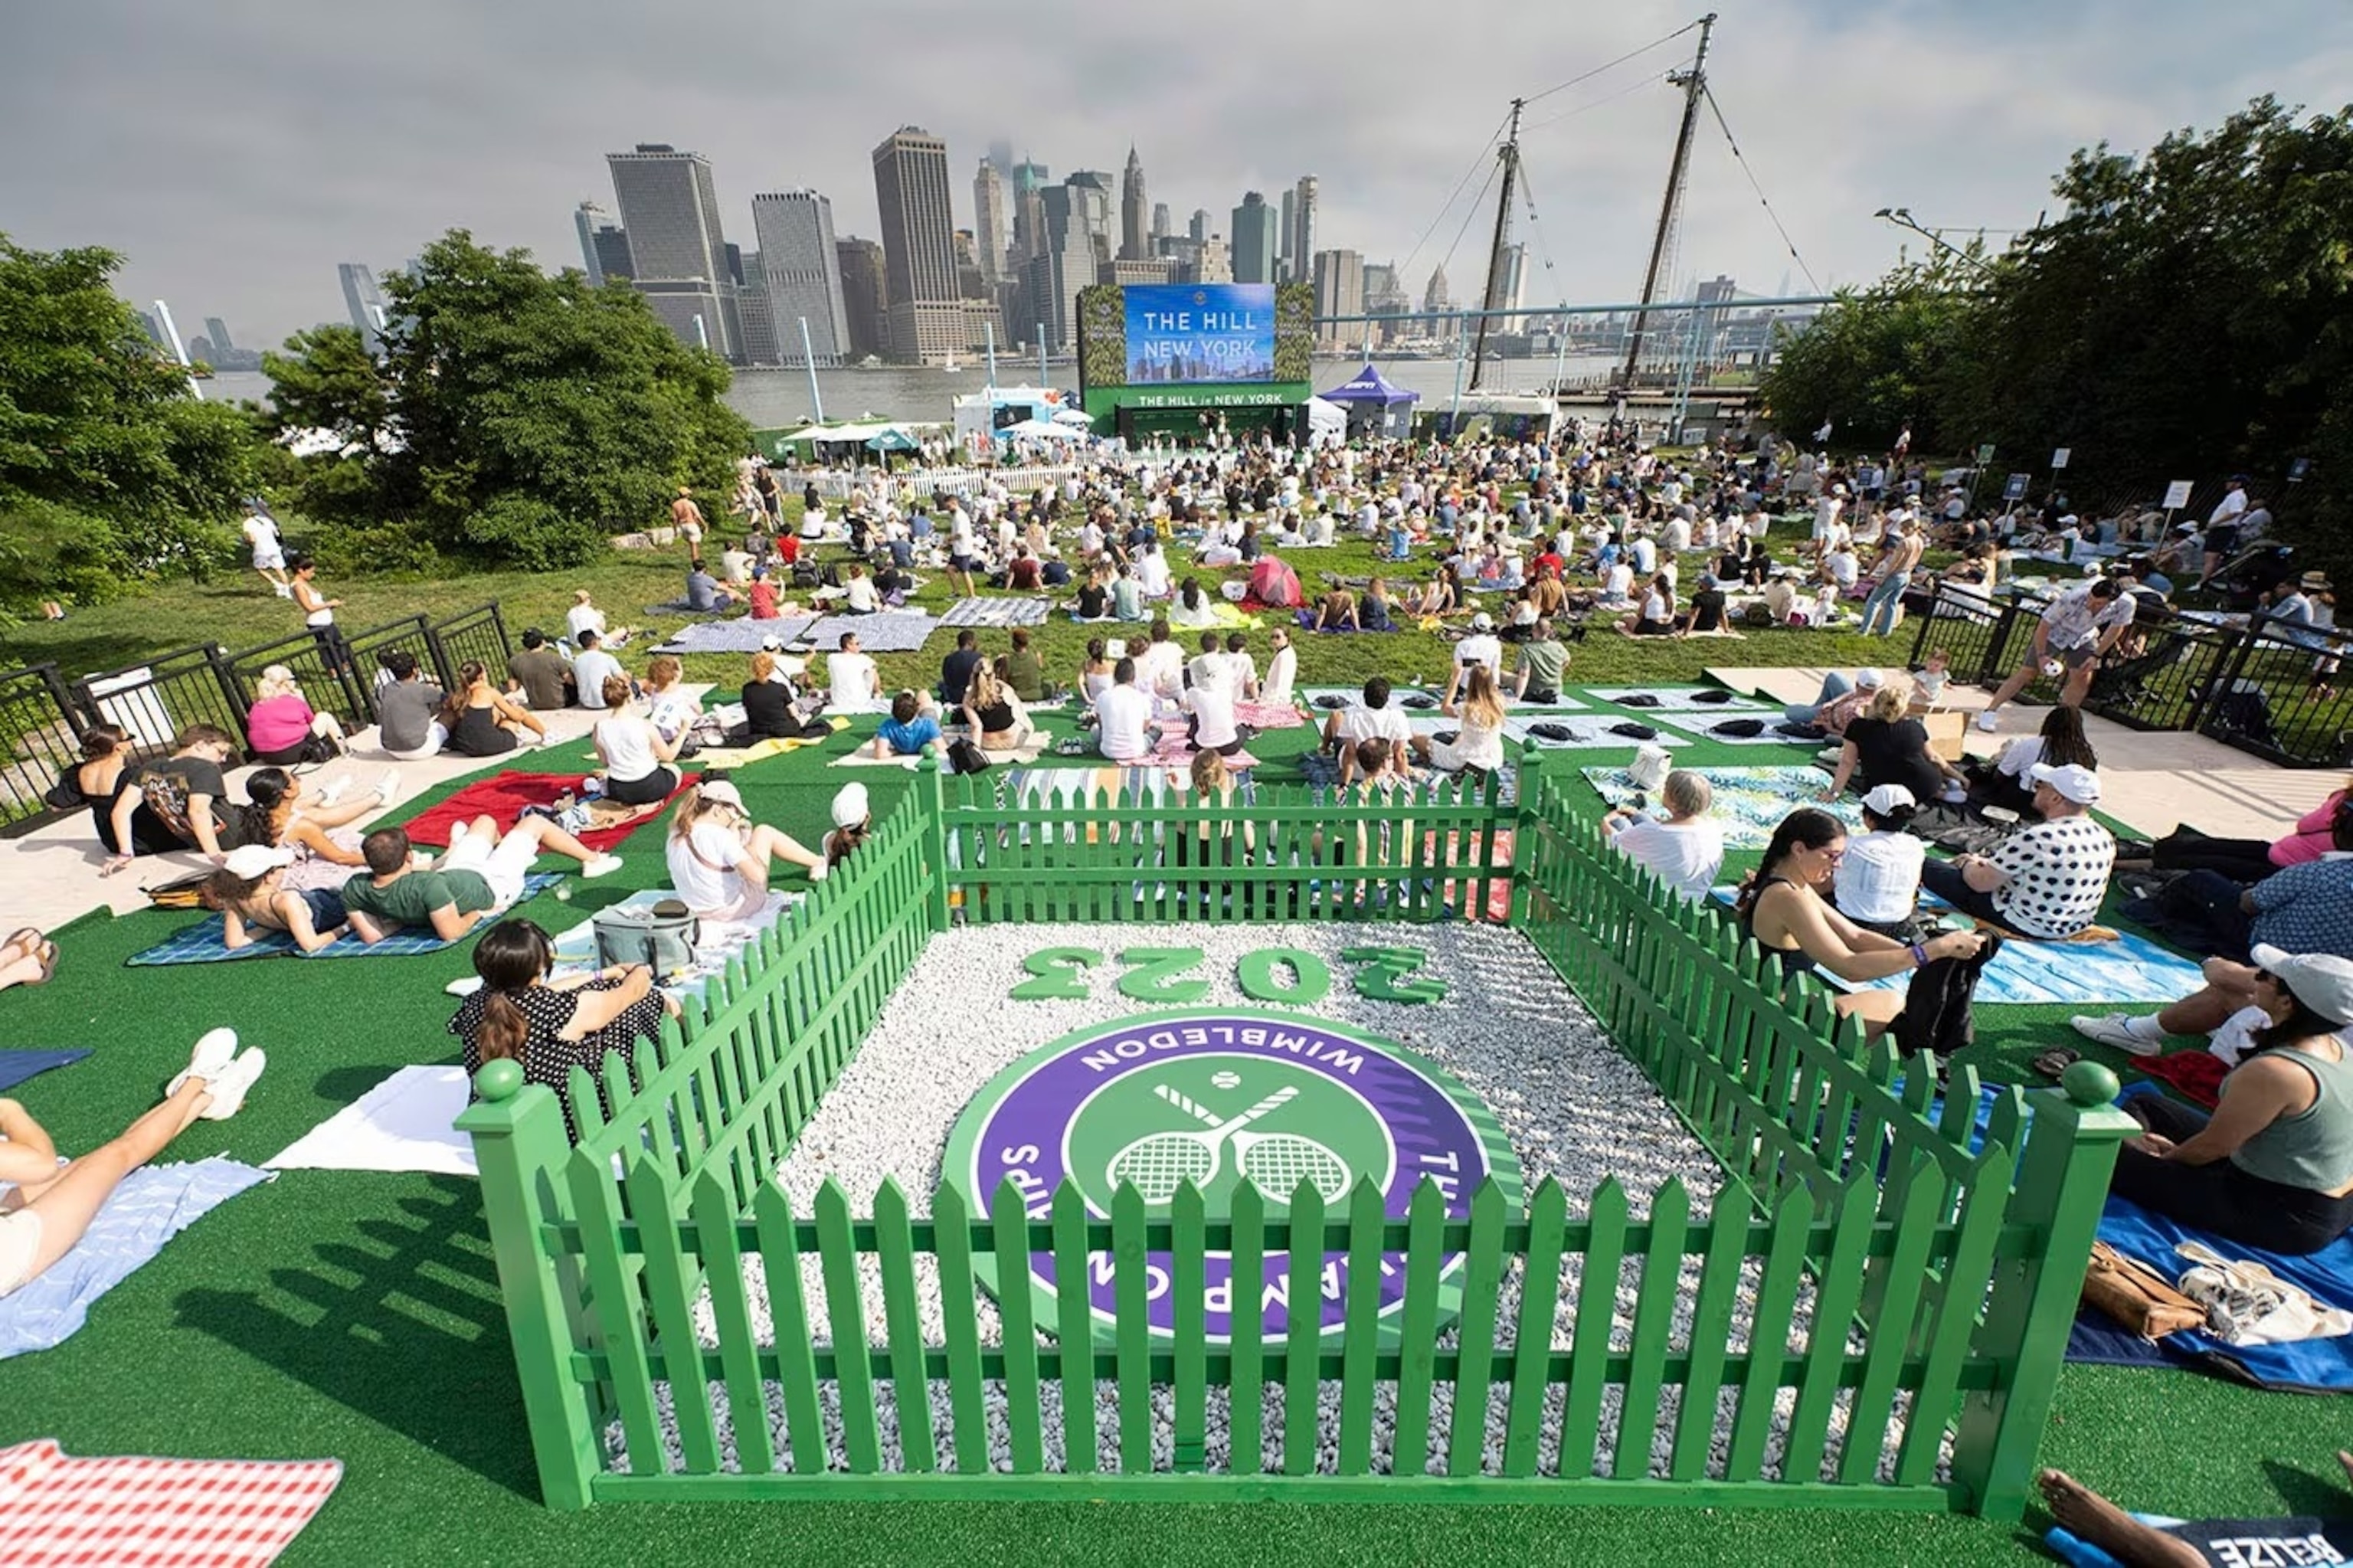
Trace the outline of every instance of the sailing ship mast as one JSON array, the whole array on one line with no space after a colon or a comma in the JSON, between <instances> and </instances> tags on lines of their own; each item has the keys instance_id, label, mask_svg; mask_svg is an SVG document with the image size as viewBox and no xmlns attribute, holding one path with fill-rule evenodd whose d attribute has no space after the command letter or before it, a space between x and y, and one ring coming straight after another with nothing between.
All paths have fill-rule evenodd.
<instances>
[{"instance_id":1,"label":"sailing ship mast","mask_svg":"<svg viewBox=\"0 0 2353 1568\"><path fill-rule=\"evenodd\" d=\"M1701 19L1699 43L1692 69L1681 76L1679 83L1685 90L1685 101L1664 196L1638 307L1628 343L1628 353L1620 377L1620 389L1631 387L1647 330L1649 307L1654 302L1682 195L1700 104L1704 90L1704 65L1715 14L1711 12Z\"/></svg>"},{"instance_id":2,"label":"sailing ship mast","mask_svg":"<svg viewBox=\"0 0 2353 1568\"><path fill-rule=\"evenodd\" d=\"M1484 350L1493 312L1501 309L1500 295L1507 281L1509 218L1518 169L1517 136L1525 99L1514 99L1510 111L1509 129L1499 154L1502 164L1502 178L1488 272L1474 341L1469 390L1478 391L1484 363Z\"/></svg>"}]
</instances>

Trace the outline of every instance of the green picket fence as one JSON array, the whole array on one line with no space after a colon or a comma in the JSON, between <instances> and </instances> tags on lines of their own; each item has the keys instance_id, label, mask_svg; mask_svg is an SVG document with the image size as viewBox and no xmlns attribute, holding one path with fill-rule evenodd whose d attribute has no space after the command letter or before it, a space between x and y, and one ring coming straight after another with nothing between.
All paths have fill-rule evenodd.
<instances>
[{"instance_id":1,"label":"green picket fence","mask_svg":"<svg viewBox=\"0 0 2353 1568\"><path fill-rule=\"evenodd\" d=\"M1412 891L1508 875L1523 927L1732 1174L1704 1216L1672 1182L1640 1207L1613 1181L1583 1195L1544 1183L1519 1207L1491 1184L1451 1206L1427 1183L1399 1217L1367 1186L1329 1208L1310 1186L1276 1206L1245 1186L1219 1220L1187 1189L1162 1213L1126 1191L1103 1215L1066 1185L1042 1209L1008 1187L980 1214L944 1189L921 1212L892 1184L864 1200L828 1185L803 1214L768 1177L932 931L946 927L956 895L968 918L1077 917L1094 893L1048 893L1048 863L1124 844L1071 886L1113 889L1103 908L1159 903L1166 867L1145 854L1201 818L1145 804L1000 807L926 779L865 847L629 1073L572 1083L583 1141L571 1148L556 1097L494 1063L459 1125L473 1137L543 1491L548 1503L761 1496L1295 1497L1970 1510L2019 1516L2116 1145L2132 1125L2092 1092L2005 1097L1973 1145L1974 1083L1959 1074L1947 1112L1885 1052L1863 1053L1810 991L1790 1000L1725 932L1608 853L1576 800L1530 758L1512 809L1481 796L1373 812L1366 842L1464 832L1484 847L1475 864L1274 860L1260 881L1285 894L1257 918L1365 918L1366 899L1323 897L1334 871ZM1212 1254L1246 1279L1285 1259L1290 1279L1345 1279L1333 1301L1208 1336L1200 1289ZM1027 1289L984 1292L975 1261L1022 1280L1033 1255L1109 1281L1115 1308L1101 1319L1076 1289L1042 1322ZM1259 819L1314 838L1293 803L1265 801ZM1148 1299L1171 1291L1172 1329L1147 1325ZM1345 806L1321 813L1326 835L1354 836ZM1405 1283L1383 1317L1383 1269Z\"/></svg>"}]
</instances>

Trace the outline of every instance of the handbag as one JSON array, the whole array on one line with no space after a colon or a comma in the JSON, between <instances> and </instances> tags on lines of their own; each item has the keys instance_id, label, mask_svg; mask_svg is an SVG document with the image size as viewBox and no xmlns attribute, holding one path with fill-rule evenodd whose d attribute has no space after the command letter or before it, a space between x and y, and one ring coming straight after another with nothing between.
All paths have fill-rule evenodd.
<instances>
[{"instance_id":1,"label":"handbag","mask_svg":"<svg viewBox=\"0 0 2353 1568\"><path fill-rule=\"evenodd\" d=\"M960 737L948 742L947 755L953 772L961 775L979 774L987 771L991 765L982 749L971 739Z\"/></svg>"},{"instance_id":2,"label":"handbag","mask_svg":"<svg viewBox=\"0 0 2353 1568\"><path fill-rule=\"evenodd\" d=\"M699 920L681 900L663 899L649 906L616 906L598 911L592 917L592 928L600 964L609 966L648 965L658 978L694 968L700 934Z\"/></svg>"},{"instance_id":3,"label":"handbag","mask_svg":"<svg viewBox=\"0 0 2353 1568\"><path fill-rule=\"evenodd\" d=\"M2203 1328L2207 1320L2207 1309L2178 1290L2160 1275L2104 1242L2094 1243L2082 1293L2082 1300L2123 1327L2151 1341L2183 1330Z\"/></svg>"}]
</instances>

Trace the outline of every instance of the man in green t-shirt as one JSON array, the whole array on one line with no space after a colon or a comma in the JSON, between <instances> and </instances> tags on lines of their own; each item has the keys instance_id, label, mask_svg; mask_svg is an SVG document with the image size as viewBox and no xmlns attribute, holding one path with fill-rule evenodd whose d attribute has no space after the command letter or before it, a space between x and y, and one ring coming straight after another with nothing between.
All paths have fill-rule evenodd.
<instances>
[{"instance_id":1,"label":"man in green t-shirt","mask_svg":"<svg viewBox=\"0 0 2353 1568\"><path fill-rule=\"evenodd\" d=\"M443 942L460 940L486 916L520 899L532 864L543 851L566 855L581 863L580 876L592 879L620 869L620 857L594 852L548 817L527 816L501 837L492 818L482 816L452 828L449 850L437 869L418 867L408 835L400 828L381 829L366 836L361 847L369 870L347 879L342 893L353 933L371 945L404 927L428 927Z\"/></svg>"},{"instance_id":2,"label":"man in green t-shirt","mask_svg":"<svg viewBox=\"0 0 2353 1568\"><path fill-rule=\"evenodd\" d=\"M1557 638L1550 618L1539 618L1529 641L1518 645L1514 699L1542 705L1557 702L1561 681L1569 658L1567 649Z\"/></svg>"}]
</instances>

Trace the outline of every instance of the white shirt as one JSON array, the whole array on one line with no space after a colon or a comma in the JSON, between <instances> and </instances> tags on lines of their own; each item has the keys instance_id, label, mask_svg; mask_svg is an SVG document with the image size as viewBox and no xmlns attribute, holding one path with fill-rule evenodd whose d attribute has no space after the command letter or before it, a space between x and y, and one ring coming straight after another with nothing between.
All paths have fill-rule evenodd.
<instances>
[{"instance_id":1,"label":"white shirt","mask_svg":"<svg viewBox=\"0 0 2353 1568\"><path fill-rule=\"evenodd\" d=\"M1293 646L1286 645L1276 652L1271 660L1265 678L1260 684L1259 702L1271 706L1291 703L1296 670L1296 652Z\"/></svg>"},{"instance_id":2,"label":"white shirt","mask_svg":"<svg viewBox=\"0 0 2353 1568\"><path fill-rule=\"evenodd\" d=\"M1925 844L1917 836L1900 831L1861 832L1849 838L1846 853L1835 869L1834 904L1851 920L1883 924L1907 919L1915 912L1925 858Z\"/></svg>"},{"instance_id":3,"label":"white shirt","mask_svg":"<svg viewBox=\"0 0 2353 1568\"><path fill-rule=\"evenodd\" d=\"M1602 598L1621 604L1629 599L1633 579L1633 571L1627 562L1621 560L1612 565L1604 574L1602 580Z\"/></svg>"},{"instance_id":4,"label":"white shirt","mask_svg":"<svg viewBox=\"0 0 2353 1568\"><path fill-rule=\"evenodd\" d=\"M2244 491L2233 485L2212 510L2208 522L2209 527L2231 522L2245 511L2247 502Z\"/></svg>"},{"instance_id":5,"label":"white shirt","mask_svg":"<svg viewBox=\"0 0 2353 1568\"><path fill-rule=\"evenodd\" d=\"M1697 902L1706 898L1716 879L1725 853L1720 830L1715 822L1704 819L1674 827L1660 820L1644 818L1615 831L1611 842L1637 863L1651 871L1687 901Z\"/></svg>"},{"instance_id":6,"label":"white shirt","mask_svg":"<svg viewBox=\"0 0 2353 1568\"><path fill-rule=\"evenodd\" d=\"M1646 577L1655 573L1657 561L1657 546L1649 535L1639 535L1630 543L1630 556L1635 571Z\"/></svg>"},{"instance_id":7,"label":"white shirt","mask_svg":"<svg viewBox=\"0 0 2353 1568\"><path fill-rule=\"evenodd\" d=\"M615 783L631 783L649 778L659 765L651 748L647 725L633 714L600 719L594 727L595 737L606 761L608 777Z\"/></svg>"},{"instance_id":8,"label":"white shirt","mask_svg":"<svg viewBox=\"0 0 2353 1568\"><path fill-rule=\"evenodd\" d=\"M581 652L573 662L580 706L595 709L604 708L603 685L607 678L616 674L626 676L625 669L615 657L598 648Z\"/></svg>"},{"instance_id":9,"label":"white shirt","mask_svg":"<svg viewBox=\"0 0 2353 1568\"><path fill-rule=\"evenodd\" d=\"M1664 533L1666 547L1672 552L1679 552L1690 549L1692 543L1692 524L1688 520L1678 517L1667 523Z\"/></svg>"},{"instance_id":10,"label":"white shirt","mask_svg":"<svg viewBox=\"0 0 2353 1568\"><path fill-rule=\"evenodd\" d=\"M1187 691L1182 701L1183 708L1197 719L1195 744L1198 749L1210 749L1231 745L1238 737L1232 695L1221 686L1197 686Z\"/></svg>"},{"instance_id":11,"label":"white shirt","mask_svg":"<svg viewBox=\"0 0 2353 1568\"><path fill-rule=\"evenodd\" d=\"M869 706L880 689L874 661L864 653L837 652L828 657L830 706L861 710Z\"/></svg>"},{"instance_id":12,"label":"white shirt","mask_svg":"<svg viewBox=\"0 0 2353 1568\"><path fill-rule=\"evenodd\" d=\"M1137 686L1147 694L1162 693L1173 695L1182 688L1184 660L1181 645L1171 640L1146 644L1135 656Z\"/></svg>"},{"instance_id":13,"label":"white shirt","mask_svg":"<svg viewBox=\"0 0 2353 1568\"><path fill-rule=\"evenodd\" d=\"M872 578L861 575L850 578L844 584L845 604L849 610L860 613L871 613L881 609L881 600Z\"/></svg>"},{"instance_id":14,"label":"white shirt","mask_svg":"<svg viewBox=\"0 0 2353 1568\"><path fill-rule=\"evenodd\" d=\"M1377 709L1367 707L1361 700L1343 712L1339 731L1340 737L1350 743L1373 738L1386 738L1400 744L1408 743L1412 734L1410 722L1403 710L1393 704Z\"/></svg>"},{"instance_id":15,"label":"white shirt","mask_svg":"<svg viewBox=\"0 0 2353 1568\"><path fill-rule=\"evenodd\" d=\"M1171 590L1170 571L1164 555L1156 550L1143 555L1137 564L1139 581L1146 597L1157 599L1166 597Z\"/></svg>"},{"instance_id":16,"label":"white shirt","mask_svg":"<svg viewBox=\"0 0 2353 1568\"><path fill-rule=\"evenodd\" d=\"M1484 663L1492 673L1500 673L1502 645L1499 638L1490 633L1475 633L1465 638L1457 645L1455 662L1459 667L1476 662Z\"/></svg>"},{"instance_id":17,"label":"white shirt","mask_svg":"<svg viewBox=\"0 0 2353 1568\"><path fill-rule=\"evenodd\" d=\"M576 644L585 631L594 630L601 637L607 630L607 619L605 613L592 605L576 604L567 611L566 620L571 640Z\"/></svg>"},{"instance_id":18,"label":"white shirt","mask_svg":"<svg viewBox=\"0 0 2353 1568\"><path fill-rule=\"evenodd\" d=\"M1222 652L1199 654L1186 665L1192 690L1215 689L1225 691L1230 698L1240 691L1240 673L1236 667L1236 661Z\"/></svg>"},{"instance_id":19,"label":"white shirt","mask_svg":"<svg viewBox=\"0 0 2353 1568\"><path fill-rule=\"evenodd\" d=\"M1152 700L1137 686L1114 684L1097 697L1095 708L1098 723L1098 747L1103 757L1123 762L1142 757L1153 748L1151 731Z\"/></svg>"},{"instance_id":20,"label":"white shirt","mask_svg":"<svg viewBox=\"0 0 2353 1568\"><path fill-rule=\"evenodd\" d=\"M1842 588L1854 587L1859 577L1859 559L1850 548L1841 547L1831 552L1823 562L1833 580Z\"/></svg>"},{"instance_id":21,"label":"white shirt","mask_svg":"<svg viewBox=\"0 0 2353 1568\"><path fill-rule=\"evenodd\" d=\"M744 902L749 890L736 867L748 851L737 834L715 822L705 821L696 826L685 838L671 837L667 841L666 858L670 885L684 903L699 915L707 916L733 909Z\"/></svg>"}]
</instances>

